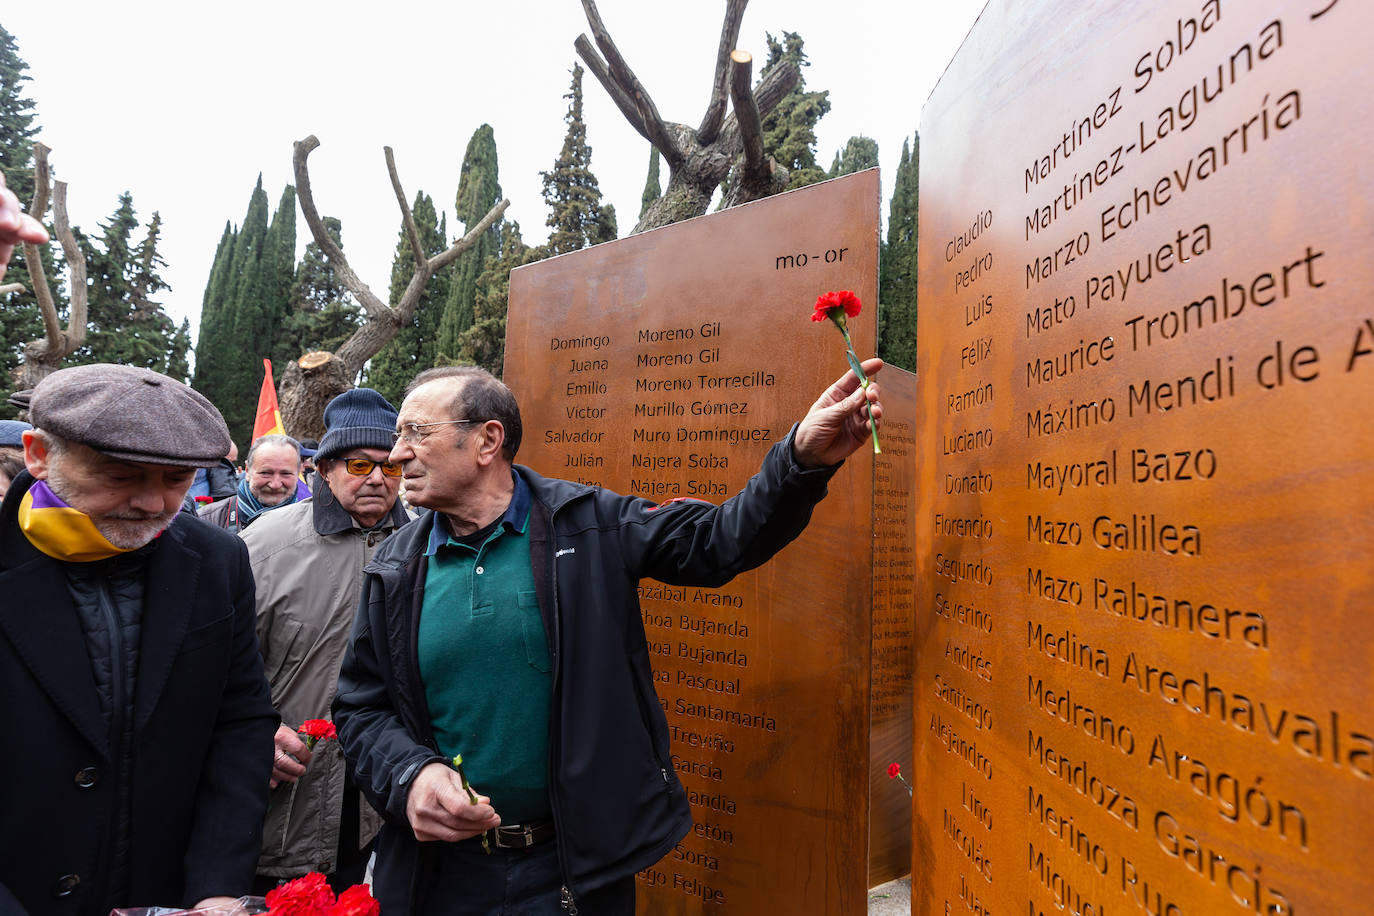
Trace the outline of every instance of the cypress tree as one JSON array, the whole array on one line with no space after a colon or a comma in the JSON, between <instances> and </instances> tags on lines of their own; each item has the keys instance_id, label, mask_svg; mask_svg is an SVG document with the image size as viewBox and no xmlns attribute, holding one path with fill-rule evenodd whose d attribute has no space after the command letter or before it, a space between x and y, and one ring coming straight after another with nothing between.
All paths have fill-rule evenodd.
<instances>
[{"instance_id":1,"label":"cypress tree","mask_svg":"<svg viewBox=\"0 0 1374 916\"><path fill-rule=\"evenodd\" d=\"M662 194L660 183L660 154L657 148L651 145L649 166L645 187L642 193L639 220L643 218L648 209Z\"/></svg>"},{"instance_id":2,"label":"cypress tree","mask_svg":"<svg viewBox=\"0 0 1374 916\"><path fill-rule=\"evenodd\" d=\"M192 386L204 393L223 368L220 358L224 351L222 346L216 346L212 343L221 334L220 325L222 321L229 287L233 256L237 243L238 230L227 220L205 286L199 322L198 343L196 347L196 365Z\"/></svg>"},{"instance_id":3,"label":"cypress tree","mask_svg":"<svg viewBox=\"0 0 1374 916\"><path fill-rule=\"evenodd\" d=\"M333 351L343 344L361 324L360 309L317 244L313 241L308 244L296 273L290 294L291 312L278 339L278 352L293 353L289 360L312 350ZM322 221L329 236L342 250L341 223L337 218L326 216Z\"/></svg>"},{"instance_id":4,"label":"cypress tree","mask_svg":"<svg viewBox=\"0 0 1374 916\"><path fill-rule=\"evenodd\" d=\"M399 404L405 387L418 372L436 365L438 327L448 295L449 271L444 271L432 277L422 293L410 323L400 328L397 334L369 363L366 374L366 386L376 389L394 404ZM445 221L439 218L432 199L421 190L416 196L411 209L425 255L430 258L447 248ZM392 268L389 301L393 307L397 304L413 275L415 266L414 255L402 222Z\"/></svg>"},{"instance_id":5,"label":"cypress tree","mask_svg":"<svg viewBox=\"0 0 1374 916\"><path fill-rule=\"evenodd\" d=\"M227 274L223 279L223 300L213 308L208 327L204 322L197 346L196 387L219 407L236 441L245 446L250 435L263 375L262 357L272 357L275 334L288 306L271 296L289 295L289 283L283 282L280 275L283 250L294 250L294 189L288 185L282 196L283 205L269 227L269 206L259 175L242 225L235 236ZM294 270L294 254L289 262ZM217 280L212 274L212 289Z\"/></svg>"},{"instance_id":6,"label":"cypress tree","mask_svg":"<svg viewBox=\"0 0 1374 916\"><path fill-rule=\"evenodd\" d=\"M8 186L27 210L34 188L33 138L39 133L34 102L24 94L28 65L19 55L17 44L12 34L0 26L0 166ZM21 245L15 251L0 283L17 282L25 286L27 292L7 294L0 302L0 418L13 418L17 412L3 400L12 389L11 373L21 362L23 344L45 335L40 312L32 291ZM40 248L49 287L60 312L66 304L52 245Z\"/></svg>"},{"instance_id":7,"label":"cypress tree","mask_svg":"<svg viewBox=\"0 0 1374 916\"><path fill-rule=\"evenodd\" d=\"M543 252L549 256L570 252L617 238L617 231L614 207L608 204L602 205L598 182L590 168L592 151L586 140L586 129L583 121L582 66L575 64L570 92L564 96L571 101L565 120L568 126L562 148L552 170L540 173L543 181L543 196L551 211L546 223L552 230Z\"/></svg>"},{"instance_id":8,"label":"cypress tree","mask_svg":"<svg viewBox=\"0 0 1374 916\"><path fill-rule=\"evenodd\" d=\"M895 178L889 213L887 238L881 247L879 300L878 353L889 363L914 371L916 367L917 268L919 137L917 132L913 147L904 142Z\"/></svg>"},{"instance_id":9,"label":"cypress tree","mask_svg":"<svg viewBox=\"0 0 1374 916\"><path fill-rule=\"evenodd\" d=\"M449 292L440 323L437 350L439 357L451 361L458 357L462 335L473 326L477 280L488 258L499 254L501 249L500 223L494 225L470 248L459 256L449 277ZM456 219L464 225L464 232L476 225L501 198L497 151L493 128L483 123L474 133L469 142L462 165L455 206Z\"/></svg>"},{"instance_id":10,"label":"cypress tree","mask_svg":"<svg viewBox=\"0 0 1374 916\"><path fill-rule=\"evenodd\" d=\"M480 366L499 378L503 370L510 274L512 270L532 260L532 249L523 242L518 222L512 222L503 226L501 253L488 259L483 272L478 278L475 304L475 320L473 325L463 336L459 357L462 362Z\"/></svg>"},{"instance_id":11,"label":"cypress tree","mask_svg":"<svg viewBox=\"0 0 1374 916\"><path fill-rule=\"evenodd\" d=\"M876 140L860 135L849 138L843 151L837 151L832 165L827 177L831 179L879 166L879 149Z\"/></svg>"},{"instance_id":12,"label":"cypress tree","mask_svg":"<svg viewBox=\"0 0 1374 916\"><path fill-rule=\"evenodd\" d=\"M255 355L259 362L262 356L272 359L274 364L284 370L287 363L302 354L280 338L292 314L292 293L296 272L296 197L294 185L285 185L264 243L262 263L259 273L259 322L253 327Z\"/></svg>"},{"instance_id":13,"label":"cypress tree","mask_svg":"<svg viewBox=\"0 0 1374 916\"><path fill-rule=\"evenodd\" d=\"M781 41L767 33L768 59L760 75L760 80L783 61L792 61L802 74L794 87L762 121L762 128L765 153L772 156L778 164L789 170L788 191L826 179L825 171L817 165L815 157L816 138L815 129L819 121L831 109L827 91L806 92L804 70L810 66L803 49L804 41L797 33L783 32Z\"/></svg>"}]
</instances>

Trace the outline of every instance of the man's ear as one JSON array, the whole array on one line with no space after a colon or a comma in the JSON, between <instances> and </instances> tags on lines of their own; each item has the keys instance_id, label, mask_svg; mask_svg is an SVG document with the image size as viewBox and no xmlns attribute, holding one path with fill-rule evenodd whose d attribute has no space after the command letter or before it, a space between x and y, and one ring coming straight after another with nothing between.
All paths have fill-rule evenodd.
<instances>
[{"instance_id":1,"label":"man's ear","mask_svg":"<svg viewBox=\"0 0 1374 916\"><path fill-rule=\"evenodd\" d=\"M43 438L30 429L22 432L22 439L24 446L24 456L27 469L36 479L46 479L51 464L52 452Z\"/></svg>"},{"instance_id":2,"label":"man's ear","mask_svg":"<svg viewBox=\"0 0 1374 916\"><path fill-rule=\"evenodd\" d=\"M478 442L477 459L478 463L484 466L493 462L501 452L505 437L504 425L497 420L487 420L477 432L479 438Z\"/></svg>"}]
</instances>

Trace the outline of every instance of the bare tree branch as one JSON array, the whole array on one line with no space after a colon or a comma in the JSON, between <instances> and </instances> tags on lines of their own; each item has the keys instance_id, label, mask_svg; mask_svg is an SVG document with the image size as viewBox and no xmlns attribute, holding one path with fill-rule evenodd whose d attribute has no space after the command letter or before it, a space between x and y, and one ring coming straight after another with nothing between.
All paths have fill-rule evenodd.
<instances>
[{"instance_id":1,"label":"bare tree branch","mask_svg":"<svg viewBox=\"0 0 1374 916\"><path fill-rule=\"evenodd\" d=\"M67 206L67 183L59 181L55 183L53 207L55 232L62 246L68 265L70 288L68 319L68 330L65 335L62 357L69 355L81 347L85 342L88 310L88 291L85 259L78 246L69 222Z\"/></svg>"},{"instance_id":2,"label":"bare tree branch","mask_svg":"<svg viewBox=\"0 0 1374 916\"><path fill-rule=\"evenodd\" d=\"M26 287L21 283L15 283L0 285L0 295L7 295L11 293L22 293L26 291Z\"/></svg>"},{"instance_id":3,"label":"bare tree branch","mask_svg":"<svg viewBox=\"0 0 1374 916\"><path fill-rule=\"evenodd\" d=\"M350 290L371 316L380 316L391 311L361 280L348 263L342 251L326 230L313 200L307 163L308 155L321 144L313 134L293 144L293 166L297 188L297 195L304 216L314 239L346 287Z\"/></svg>"},{"instance_id":4,"label":"bare tree branch","mask_svg":"<svg viewBox=\"0 0 1374 916\"><path fill-rule=\"evenodd\" d=\"M35 164L35 177L34 196L29 207L29 215L40 223L45 221L50 191L50 174L48 162L49 147L40 142L35 142L34 146Z\"/></svg>"},{"instance_id":5,"label":"bare tree branch","mask_svg":"<svg viewBox=\"0 0 1374 916\"><path fill-rule=\"evenodd\" d=\"M632 127L646 139L650 139L634 103L615 82L601 57L585 35L579 35L574 44L576 50L592 74L600 82Z\"/></svg>"},{"instance_id":6,"label":"bare tree branch","mask_svg":"<svg viewBox=\"0 0 1374 916\"><path fill-rule=\"evenodd\" d=\"M731 54L731 97L739 133L742 141L746 172L757 172L765 163L761 121L757 106L751 89L752 55L742 50L734 50Z\"/></svg>"},{"instance_id":7,"label":"bare tree branch","mask_svg":"<svg viewBox=\"0 0 1374 916\"><path fill-rule=\"evenodd\" d=\"M697 132L698 143L709 145L716 139L726 112L727 79L730 69L731 51L737 47L743 16L748 0L728 0L718 51L711 96L706 113Z\"/></svg>"},{"instance_id":8,"label":"bare tree branch","mask_svg":"<svg viewBox=\"0 0 1374 916\"><path fill-rule=\"evenodd\" d=\"M792 89L800 79L801 73L792 61L782 61L767 73L763 77L758 87L752 93L756 109L761 117L771 112ZM720 140L724 142L738 142L740 128L736 112L732 112L722 128Z\"/></svg>"},{"instance_id":9,"label":"bare tree branch","mask_svg":"<svg viewBox=\"0 0 1374 916\"><path fill-rule=\"evenodd\" d=\"M661 153L672 167L678 167L684 156L674 143L653 101L620 53L601 19L594 0L582 0L582 5L587 16L592 33L615 81L633 102L644 128L641 132Z\"/></svg>"},{"instance_id":10,"label":"bare tree branch","mask_svg":"<svg viewBox=\"0 0 1374 916\"><path fill-rule=\"evenodd\" d=\"M40 143L35 143L35 189L29 212L33 218L42 221L52 197L54 235L61 244L70 272L71 290L67 330L63 330L48 284L39 247L28 243L23 246L26 264L44 325L45 337L25 343L23 361L11 374L18 388L30 388L59 367L61 361L81 347L86 337L87 306L87 284L85 260L70 225L67 208L66 182L52 182L48 161L49 148ZM24 288L19 283L0 288L0 292Z\"/></svg>"},{"instance_id":11,"label":"bare tree branch","mask_svg":"<svg viewBox=\"0 0 1374 916\"><path fill-rule=\"evenodd\" d=\"M39 247L31 243L24 243L25 263L44 326L47 345L47 354L55 354L61 349L62 331L57 312L47 281ZM50 148L40 142L34 144L35 163L34 194L29 210L29 215L40 222L44 222L48 206L51 182L48 158Z\"/></svg>"},{"instance_id":12,"label":"bare tree branch","mask_svg":"<svg viewBox=\"0 0 1374 916\"><path fill-rule=\"evenodd\" d=\"M449 249L429 259L430 272L436 272L456 260L458 256L473 246L480 238L502 215L510 205L509 199L503 199L493 206L481 220L460 239L455 242Z\"/></svg>"},{"instance_id":13,"label":"bare tree branch","mask_svg":"<svg viewBox=\"0 0 1374 916\"><path fill-rule=\"evenodd\" d=\"M479 240L509 207L509 201L504 199L490 209L481 221L445 251L427 258L396 167L392 148L383 147L390 181L403 217L405 228L415 260L412 276L395 307L381 301L349 266L341 249L328 234L314 201L307 166L308 155L321 143L312 135L294 144L293 162L301 208L315 241L344 285L365 306L367 319L334 354L332 359L318 359L296 364L296 369L314 372L326 369L330 378L325 383L336 387L350 385L365 363L394 337L399 328L410 321L427 284L435 272L450 264Z\"/></svg>"},{"instance_id":14,"label":"bare tree branch","mask_svg":"<svg viewBox=\"0 0 1374 916\"><path fill-rule=\"evenodd\" d=\"M384 149L384 155L390 180L403 216L403 224L407 235L410 241L415 261L418 264L427 260L407 198L400 182L395 164L393 150L387 145Z\"/></svg>"}]
</instances>

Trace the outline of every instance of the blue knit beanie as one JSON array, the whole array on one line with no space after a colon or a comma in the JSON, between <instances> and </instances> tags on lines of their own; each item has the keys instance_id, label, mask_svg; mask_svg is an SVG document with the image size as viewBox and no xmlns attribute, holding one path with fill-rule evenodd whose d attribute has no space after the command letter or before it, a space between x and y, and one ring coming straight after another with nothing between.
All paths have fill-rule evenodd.
<instances>
[{"instance_id":1,"label":"blue knit beanie","mask_svg":"<svg viewBox=\"0 0 1374 916\"><path fill-rule=\"evenodd\" d=\"M375 448L390 451L395 442L395 430L398 413L396 408L374 389L354 388L341 394L332 400L323 412L327 432L320 441L316 454L316 461L327 460L341 453L358 448Z\"/></svg>"}]
</instances>

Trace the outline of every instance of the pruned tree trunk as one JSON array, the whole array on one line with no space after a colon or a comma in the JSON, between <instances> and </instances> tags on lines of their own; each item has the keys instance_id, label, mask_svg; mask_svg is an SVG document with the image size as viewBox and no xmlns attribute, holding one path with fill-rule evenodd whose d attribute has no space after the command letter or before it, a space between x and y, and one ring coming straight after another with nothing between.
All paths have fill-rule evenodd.
<instances>
[{"instance_id":1,"label":"pruned tree trunk","mask_svg":"<svg viewBox=\"0 0 1374 916\"><path fill-rule=\"evenodd\" d=\"M22 362L11 372L15 390L32 389L40 381L60 367L61 362L84 344L86 332L87 304L86 265L69 223L66 199L67 183L58 181L51 190L53 206L55 236L60 242L69 267L71 286L67 329L63 328L48 285L38 246L26 243L24 247L26 265L45 329L45 337L24 344ZM50 191L49 148L41 143L35 143L35 188L28 215L41 222L47 210Z\"/></svg>"},{"instance_id":2,"label":"pruned tree trunk","mask_svg":"<svg viewBox=\"0 0 1374 916\"><path fill-rule=\"evenodd\" d=\"M279 399L284 427L293 437L321 439L325 432L323 417L324 409L332 398L352 387L352 377L346 375L343 361L327 351L311 351L290 363L279 385Z\"/></svg>"},{"instance_id":3,"label":"pruned tree trunk","mask_svg":"<svg viewBox=\"0 0 1374 916\"><path fill-rule=\"evenodd\" d=\"M575 40L575 49L633 127L657 149L669 165L670 177L663 195L648 208L631 234L635 234L704 214L715 192L744 151L752 149L759 154L744 161L726 204L730 206L778 193L787 184L787 171L762 154L761 114L768 114L796 84L801 75L793 62L782 62L767 74L756 90L749 89L751 58L746 52L733 57L747 0L728 0L711 93L705 116L697 129L663 120L653 101L619 52L599 15L594 0L581 0L596 46L583 34ZM733 97L735 112L725 117L727 92Z\"/></svg>"},{"instance_id":4,"label":"pruned tree trunk","mask_svg":"<svg viewBox=\"0 0 1374 916\"><path fill-rule=\"evenodd\" d=\"M415 272L398 302L391 307L378 298L352 269L339 246L330 237L314 203L307 163L308 155L321 143L312 135L294 144L293 162L300 207L314 239L336 273L364 309L365 321L336 352L313 351L288 364L280 382L279 399L285 429L292 436L318 438L323 434L323 408L334 397L353 386L365 363L395 337L401 327L410 322L429 278L475 244L510 205L505 198L491 208L483 218L445 252L426 258L408 202L398 176L391 147L383 148L391 184L402 213L405 230L415 257Z\"/></svg>"}]
</instances>

